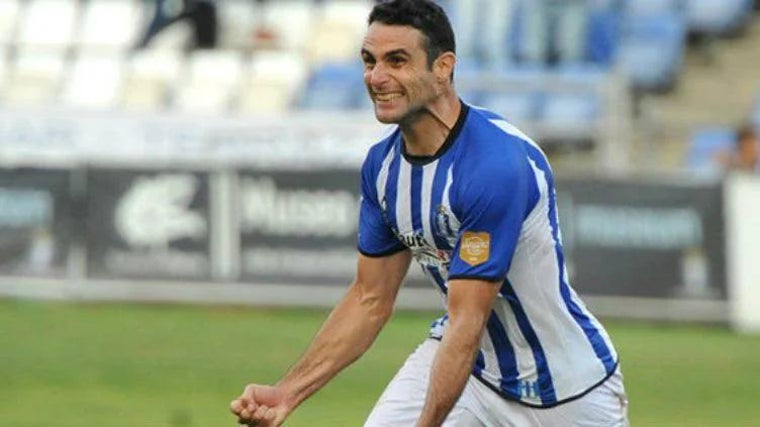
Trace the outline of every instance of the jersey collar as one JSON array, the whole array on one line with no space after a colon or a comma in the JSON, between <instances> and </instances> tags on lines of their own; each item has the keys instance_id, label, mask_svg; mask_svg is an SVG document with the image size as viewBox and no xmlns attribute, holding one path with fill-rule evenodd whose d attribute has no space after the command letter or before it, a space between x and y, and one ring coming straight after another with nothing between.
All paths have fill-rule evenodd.
<instances>
[{"instance_id":1,"label":"jersey collar","mask_svg":"<svg viewBox=\"0 0 760 427\"><path fill-rule=\"evenodd\" d=\"M460 113L454 126L441 146L434 155L416 155L408 154L404 143L403 142L403 136L400 137L401 152L406 161L412 164L419 165L424 165L432 162L443 156L454 143L461 132L463 126L469 110L469 106L460 99L459 101L461 106Z\"/></svg>"}]
</instances>

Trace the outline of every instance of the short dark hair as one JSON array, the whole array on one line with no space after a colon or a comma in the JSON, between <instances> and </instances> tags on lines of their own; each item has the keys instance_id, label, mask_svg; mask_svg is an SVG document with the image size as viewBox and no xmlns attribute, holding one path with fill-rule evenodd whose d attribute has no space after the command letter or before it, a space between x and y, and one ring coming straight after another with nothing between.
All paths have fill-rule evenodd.
<instances>
[{"instance_id":1,"label":"short dark hair","mask_svg":"<svg viewBox=\"0 0 760 427\"><path fill-rule=\"evenodd\" d=\"M448 17L442 7L430 0L391 0L382 1L375 5L369 16L368 23L378 22L388 25L410 26L420 31L424 36L425 47L428 59L428 67L431 67L436 58L443 53L449 51L455 54L456 50L454 33Z\"/></svg>"}]
</instances>

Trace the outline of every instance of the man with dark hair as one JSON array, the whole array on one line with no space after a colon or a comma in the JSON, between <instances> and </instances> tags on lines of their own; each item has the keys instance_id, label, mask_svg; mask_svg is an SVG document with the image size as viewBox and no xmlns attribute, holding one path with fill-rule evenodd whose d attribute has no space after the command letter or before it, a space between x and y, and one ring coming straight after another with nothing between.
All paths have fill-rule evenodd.
<instances>
[{"instance_id":1,"label":"man with dark hair","mask_svg":"<svg viewBox=\"0 0 760 427\"><path fill-rule=\"evenodd\" d=\"M281 426L288 414L368 349L393 312L395 299L413 257L444 299L447 313L431 324L430 337L417 348L387 387L364 425L373 427L426 426L627 426L625 393L616 352L604 328L586 308L568 283L558 222L553 174L542 151L530 138L493 113L462 102L451 83L456 61L454 38L448 19L441 8L430 0L394 0L377 5L370 14L368 30L361 49L365 82L379 122L398 124L391 133L371 148L362 168L362 191L358 243L357 277L300 359L276 385L249 384L230 407L240 423L260 427Z\"/></svg>"}]
</instances>

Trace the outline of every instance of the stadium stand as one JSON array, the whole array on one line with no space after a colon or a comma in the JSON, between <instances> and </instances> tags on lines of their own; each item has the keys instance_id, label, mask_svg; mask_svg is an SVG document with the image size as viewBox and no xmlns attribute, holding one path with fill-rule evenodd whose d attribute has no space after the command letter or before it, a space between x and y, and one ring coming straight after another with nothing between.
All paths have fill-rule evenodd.
<instances>
[{"instance_id":1,"label":"stadium stand","mask_svg":"<svg viewBox=\"0 0 760 427\"><path fill-rule=\"evenodd\" d=\"M257 53L249 60L246 80L241 91L240 110L245 113L258 114L284 113L293 105L296 95L305 79L308 72L308 67L303 56L291 51L281 50L283 51L268 51Z\"/></svg>"},{"instance_id":2,"label":"stadium stand","mask_svg":"<svg viewBox=\"0 0 760 427\"><path fill-rule=\"evenodd\" d=\"M298 102L299 107L308 110L349 110L359 108L361 104L360 96L364 96L361 64L355 61L327 62L318 65L311 73Z\"/></svg>"},{"instance_id":3,"label":"stadium stand","mask_svg":"<svg viewBox=\"0 0 760 427\"><path fill-rule=\"evenodd\" d=\"M124 69L123 64L123 56L113 53L93 53L81 52L74 61L68 76L62 88L61 101L64 106L82 109L111 110L117 107L122 91Z\"/></svg>"},{"instance_id":4,"label":"stadium stand","mask_svg":"<svg viewBox=\"0 0 760 427\"><path fill-rule=\"evenodd\" d=\"M645 15L639 14L626 14L622 26L621 37L617 61L622 70L630 79L634 88L647 91L668 91L675 85L682 63L686 37L686 29L683 17L680 13L671 11L649 12Z\"/></svg>"},{"instance_id":5,"label":"stadium stand","mask_svg":"<svg viewBox=\"0 0 760 427\"><path fill-rule=\"evenodd\" d=\"M20 22L20 30L16 40L17 45L22 49L55 50L70 48L78 23L79 17L79 2L71 1L45 0L29 0L26 6Z\"/></svg>"},{"instance_id":6,"label":"stadium stand","mask_svg":"<svg viewBox=\"0 0 760 427\"><path fill-rule=\"evenodd\" d=\"M162 110L167 105L174 83L178 80L182 65L182 57L179 51L152 49L136 50L127 60L125 83L121 104L124 109L130 111L146 111L150 112Z\"/></svg>"},{"instance_id":7,"label":"stadium stand","mask_svg":"<svg viewBox=\"0 0 760 427\"><path fill-rule=\"evenodd\" d=\"M239 91L244 67L243 58L241 51L216 49L214 50L197 50L190 53L182 79L183 84L179 85L175 101L175 108L180 111L198 113L224 112L232 108L235 98Z\"/></svg>"},{"instance_id":8,"label":"stadium stand","mask_svg":"<svg viewBox=\"0 0 760 427\"><path fill-rule=\"evenodd\" d=\"M688 28L693 32L711 35L724 35L733 33L739 31L745 26L753 7L753 2L750 0L687 0L684 5Z\"/></svg>"},{"instance_id":9,"label":"stadium stand","mask_svg":"<svg viewBox=\"0 0 760 427\"><path fill-rule=\"evenodd\" d=\"M19 49L14 56L13 62L11 65L3 99L6 104L17 106L38 106L51 105L56 103L67 65L64 50L40 51L32 49Z\"/></svg>"},{"instance_id":10,"label":"stadium stand","mask_svg":"<svg viewBox=\"0 0 760 427\"><path fill-rule=\"evenodd\" d=\"M140 0L98 0L85 2L82 7L81 25L75 36L74 44L79 50L117 52L121 54L134 46L141 28L142 9Z\"/></svg>"},{"instance_id":11,"label":"stadium stand","mask_svg":"<svg viewBox=\"0 0 760 427\"><path fill-rule=\"evenodd\" d=\"M0 46L6 47L7 46L14 42L14 36L20 9L19 4L17 0L7 0L0 2Z\"/></svg>"},{"instance_id":12,"label":"stadium stand","mask_svg":"<svg viewBox=\"0 0 760 427\"><path fill-rule=\"evenodd\" d=\"M174 111L213 114L281 114L290 110L363 109L369 106L356 59L371 0L298 0L280 1L222 0L215 2L220 25L217 49L185 51L188 30L180 25L167 27L147 49L135 49L154 8L142 0L1 0L0 5L0 106L30 105L130 111ZM515 123L570 140L573 127L593 130L610 113L609 82L621 81L638 94L664 96L676 89L682 77L691 34L713 37L740 36L751 20L753 3L749 0L588 0L581 57L571 61L558 61L556 53L540 61L527 63L518 53L531 35L524 27L527 0L505 0L501 9L483 7L484 2L474 0L466 2L443 1L461 38L458 83L466 100L497 110ZM485 75L501 83L486 88L471 84ZM484 14L500 25L477 25ZM754 108L754 119L760 124L760 107ZM558 31L557 23L549 19L550 31ZM500 9L498 17L488 13Z\"/></svg>"}]
</instances>

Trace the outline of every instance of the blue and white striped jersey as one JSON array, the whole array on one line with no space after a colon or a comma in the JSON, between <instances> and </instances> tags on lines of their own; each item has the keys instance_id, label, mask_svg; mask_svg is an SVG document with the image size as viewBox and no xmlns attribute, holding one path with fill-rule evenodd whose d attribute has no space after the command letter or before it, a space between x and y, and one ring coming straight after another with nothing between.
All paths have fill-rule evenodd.
<instances>
[{"instance_id":1,"label":"blue and white striped jersey","mask_svg":"<svg viewBox=\"0 0 760 427\"><path fill-rule=\"evenodd\" d=\"M358 244L360 252L369 256L382 256L409 248L427 276L445 296L448 281L457 277L503 282L482 338L473 373L479 379L505 397L532 406L549 407L580 396L602 382L616 370L617 354L604 328L586 308L569 284L564 262L557 212L553 174L543 153L533 141L494 113L462 103L462 114L436 156L416 157L405 153L400 130L396 130L370 149L362 169L362 197ZM445 332L447 319L445 315L433 323L431 337L440 338Z\"/></svg>"}]
</instances>

